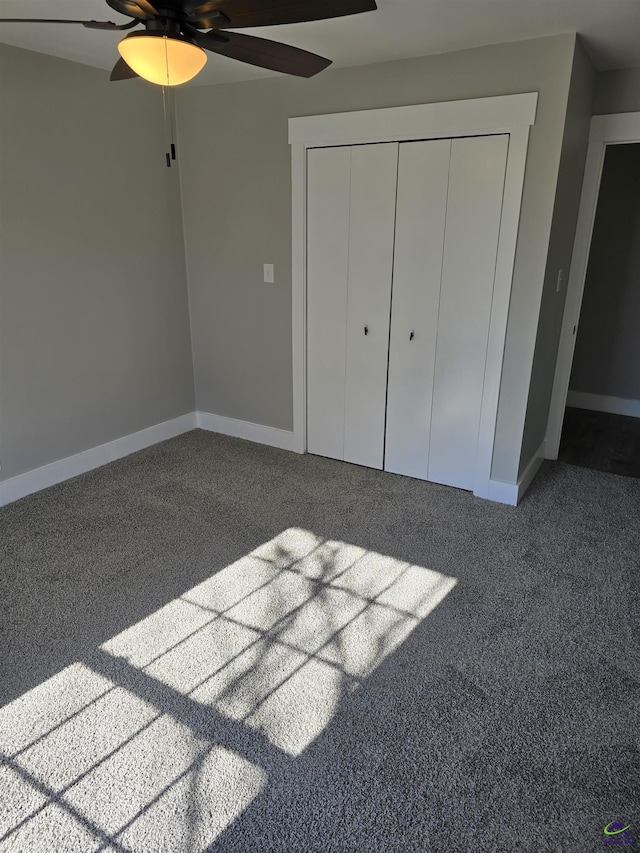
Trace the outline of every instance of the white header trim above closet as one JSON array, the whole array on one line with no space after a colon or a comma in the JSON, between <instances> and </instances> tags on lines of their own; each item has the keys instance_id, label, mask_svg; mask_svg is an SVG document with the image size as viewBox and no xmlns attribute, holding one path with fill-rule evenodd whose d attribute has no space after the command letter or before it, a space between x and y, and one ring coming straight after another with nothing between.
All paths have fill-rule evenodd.
<instances>
[{"instance_id":1,"label":"white header trim above closet","mask_svg":"<svg viewBox=\"0 0 640 853\"><path fill-rule=\"evenodd\" d=\"M534 123L537 103L537 92L518 95L512 95L465 100L294 118L289 120L289 141L292 145L303 144L307 147L315 147L416 139L506 133L520 127L528 127Z\"/></svg>"},{"instance_id":2,"label":"white header trim above closet","mask_svg":"<svg viewBox=\"0 0 640 853\"><path fill-rule=\"evenodd\" d=\"M473 493L488 499L507 492L493 488L490 478L510 295L530 126L535 122L538 93L513 95L294 118L289 119L289 139L292 149L292 326L294 443L297 452L306 452L306 222L307 149L316 147L507 133L510 137L492 306L478 449L477 483ZM511 498L497 498L508 503L516 503L519 496L515 487L507 490Z\"/></svg>"}]
</instances>

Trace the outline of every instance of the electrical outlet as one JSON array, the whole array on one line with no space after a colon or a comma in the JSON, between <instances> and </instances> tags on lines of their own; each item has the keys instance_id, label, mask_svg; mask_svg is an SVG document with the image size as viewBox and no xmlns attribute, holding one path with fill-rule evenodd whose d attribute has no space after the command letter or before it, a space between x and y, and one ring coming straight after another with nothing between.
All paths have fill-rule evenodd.
<instances>
[{"instance_id":1,"label":"electrical outlet","mask_svg":"<svg viewBox=\"0 0 640 853\"><path fill-rule=\"evenodd\" d=\"M558 272L557 279L556 289L556 293L559 293L564 280L564 269L560 268Z\"/></svg>"},{"instance_id":2,"label":"electrical outlet","mask_svg":"<svg viewBox=\"0 0 640 853\"><path fill-rule=\"evenodd\" d=\"M274 283L274 264L264 264L263 266L264 282L267 283Z\"/></svg>"}]
</instances>

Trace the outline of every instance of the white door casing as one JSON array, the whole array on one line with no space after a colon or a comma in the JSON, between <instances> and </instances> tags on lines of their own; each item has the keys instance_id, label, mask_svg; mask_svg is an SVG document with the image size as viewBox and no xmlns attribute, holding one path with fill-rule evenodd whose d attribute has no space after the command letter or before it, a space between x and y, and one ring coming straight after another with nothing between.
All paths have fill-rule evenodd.
<instances>
[{"instance_id":1,"label":"white door casing","mask_svg":"<svg viewBox=\"0 0 640 853\"><path fill-rule=\"evenodd\" d=\"M578 325L584 290L590 249L605 154L607 145L640 142L640 112L596 116L592 118L582 189L564 311L545 441L545 457L551 459L557 459L558 455Z\"/></svg>"}]
</instances>

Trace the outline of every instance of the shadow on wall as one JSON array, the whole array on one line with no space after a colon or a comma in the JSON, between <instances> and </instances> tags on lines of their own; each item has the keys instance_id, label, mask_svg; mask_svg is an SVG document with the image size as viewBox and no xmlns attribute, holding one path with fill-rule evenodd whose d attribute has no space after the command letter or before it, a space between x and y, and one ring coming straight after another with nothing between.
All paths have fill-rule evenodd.
<instances>
[{"instance_id":1,"label":"shadow on wall","mask_svg":"<svg viewBox=\"0 0 640 853\"><path fill-rule=\"evenodd\" d=\"M197 851L221 849L228 841L232 849L265 849L265 837L249 838L237 821L258 797L263 805L300 798L300 809L308 812L313 792L308 782L325 785L339 763L315 753L310 766L322 768L322 779L300 773L300 764L339 714L344 698L360 691L385 659L396 650L455 586L457 579L343 542L325 540L307 531L292 527L103 644L99 648L0 709L0 740L4 810L0 819L0 846L3 851L99 850L118 851ZM272 838L270 849L308 849L322 842L323 825L315 839ZM358 756L364 751L361 732L352 732ZM393 716L375 714L375 724L393 725ZM313 833L314 822L307 814L306 831Z\"/></svg>"}]
</instances>

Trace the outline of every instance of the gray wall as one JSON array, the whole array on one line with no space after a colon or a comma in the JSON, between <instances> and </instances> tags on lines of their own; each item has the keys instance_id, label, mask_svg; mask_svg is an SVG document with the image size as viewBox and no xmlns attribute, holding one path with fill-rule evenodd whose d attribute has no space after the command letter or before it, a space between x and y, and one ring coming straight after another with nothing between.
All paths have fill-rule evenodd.
<instances>
[{"instance_id":1,"label":"gray wall","mask_svg":"<svg viewBox=\"0 0 640 853\"><path fill-rule=\"evenodd\" d=\"M608 146L606 152L572 369L570 390L631 399L640 400L640 143Z\"/></svg>"},{"instance_id":2,"label":"gray wall","mask_svg":"<svg viewBox=\"0 0 640 853\"><path fill-rule=\"evenodd\" d=\"M578 39L574 57L552 224L533 364L520 462L521 471L528 465L545 438L567 287L589 136L592 100L596 74L590 60ZM562 284L557 291L558 271L564 270Z\"/></svg>"},{"instance_id":3,"label":"gray wall","mask_svg":"<svg viewBox=\"0 0 640 853\"><path fill-rule=\"evenodd\" d=\"M516 482L559 164L575 42L572 34L415 59L328 71L311 80L271 79L186 89L178 93L182 156L181 172L192 323L197 408L201 410L285 429L292 427L291 298L291 187L287 121L288 117L535 91L539 92L538 118L531 132L505 356L505 379L501 393L493 476L507 482ZM275 263L276 284L262 284L262 263Z\"/></svg>"},{"instance_id":4,"label":"gray wall","mask_svg":"<svg viewBox=\"0 0 640 853\"><path fill-rule=\"evenodd\" d=\"M640 68L601 72L597 76L593 105L593 114L595 115L625 112L640 111Z\"/></svg>"},{"instance_id":5,"label":"gray wall","mask_svg":"<svg viewBox=\"0 0 640 853\"><path fill-rule=\"evenodd\" d=\"M178 174L164 165L164 131L158 90L138 80L109 85L107 72L0 44L0 457L4 479L195 409Z\"/></svg>"}]
</instances>

